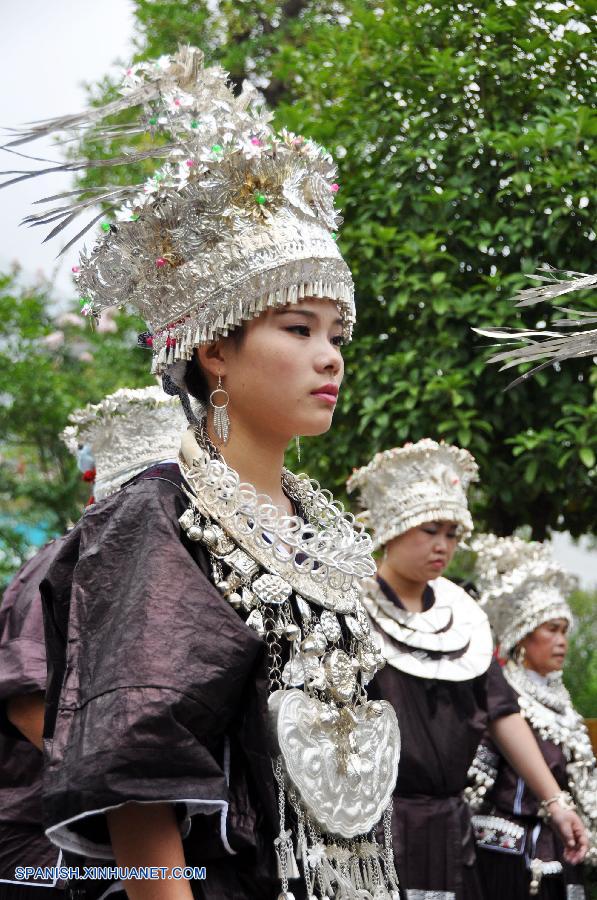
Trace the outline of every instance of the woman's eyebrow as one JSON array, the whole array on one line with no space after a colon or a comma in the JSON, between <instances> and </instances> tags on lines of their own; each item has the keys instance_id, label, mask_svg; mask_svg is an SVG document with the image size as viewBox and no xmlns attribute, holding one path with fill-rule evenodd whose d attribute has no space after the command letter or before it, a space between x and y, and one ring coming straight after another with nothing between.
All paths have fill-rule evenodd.
<instances>
[{"instance_id":1,"label":"woman's eyebrow","mask_svg":"<svg viewBox=\"0 0 597 900\"><path fill-rule=\"evenodd\" d=\"M301 315L311 319L319 319L318 313L314 311L295 306L288 306L282 308L274 309L273 312L275 316L282 316L295 314L296 315ZM341 326L343 323L342 317L337 317L332 324Z\"/></svg>"}]
</instances>

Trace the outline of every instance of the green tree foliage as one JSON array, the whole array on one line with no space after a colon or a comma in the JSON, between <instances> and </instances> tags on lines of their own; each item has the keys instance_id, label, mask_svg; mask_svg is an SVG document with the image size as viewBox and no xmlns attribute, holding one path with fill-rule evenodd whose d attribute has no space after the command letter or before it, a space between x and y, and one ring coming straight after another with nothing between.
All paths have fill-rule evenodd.
<instances>
[{"instance_id":1,"label":"green tree foliage","mask_svg":"<svg viewBox=\"0 0 597 900\"><path fill-rule=\"evenodd\" d=\"M141 56L172 52L182 40L204 47L210 61L221 61L238 84L249 75L275 107L278 122L320 141L337 156L341 170L340 202L346 220L339 240L355 276L360 317L355 341L346 351L347 377L334 427L325 438L304 442L304 468L338 491L351 470L381 449L428 435L470 447L481 465L482 486L474 498L474 511L481 526L502 534L528 523L537 539L553 528L566 528L576 535L595 528L597 429L597 378L588 361L571 363L558 373L551 369L515 391L503 393L509 377L485 366L484 341L471 333L470 326L535 325L549 310L515 311L510 298L540 261L588 271L593 243L590 202L595 179L593 81L590 69L589 5L502 0L485 3L385 2L303 0L213 3L136 0Z\"/></svg>"},{"instance_id":2,"label":"green tree foliage","mask_svg":"<svg viewBox=\"0 0 597 900\"><path fill-rule=\"evenodd\" d=\"M575 627L571 633L564 678L578 712L587 718L597 718L597 592L576 591L569 600L575 619Z\"/></svg>"},{"instance_id":3,"label":"green tree foliage","mask_svg":"<svg viewBox=\"0 0 597 900\"><path fill-rule=\"evenodd\" d=\"M59 434L67 424L67 416L73 409L98 400L119 387L139 387L148 383L148 356L143 350L132 350L140 322L129 316L118 316L113 325L114 332L94 333L80 314L68 310L52 315L49 286L41 285L31 289L23 288L15 275L0 275L0 378L2 385L0 399L0 587L38 543L64 532L70 523L78 518L89 495L89 487L83 484L75 461L61 442Z\"/></svg>"}]
</instances>

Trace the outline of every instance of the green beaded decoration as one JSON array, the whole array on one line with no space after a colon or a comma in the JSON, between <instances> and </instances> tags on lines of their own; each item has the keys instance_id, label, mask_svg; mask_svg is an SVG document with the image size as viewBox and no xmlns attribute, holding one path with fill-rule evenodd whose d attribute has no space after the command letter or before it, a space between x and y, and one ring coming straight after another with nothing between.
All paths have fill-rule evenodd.
<instances>
[{"instance_id":1,"label":"green beaded decoration","mask_svg":"<svg viewBox=\"0 0 597 900\"><path fill-rule=\"evenodd\" d=\"M260 205L264 205L267 201L267 197L263 193L256 191L254 196L255 198L256 203Z\"/></svg>"},{"instance_id":2,"label":"green beaded decoration","mask_svg":"<svg viewBox=\"0 0 597 900\"><path fill-rule=\"evenodd\" d=\"M103 222L101 225L101 229L105 232L109 232L111 230L111 226L109 222Z\"/></svg>"}]
</instances>

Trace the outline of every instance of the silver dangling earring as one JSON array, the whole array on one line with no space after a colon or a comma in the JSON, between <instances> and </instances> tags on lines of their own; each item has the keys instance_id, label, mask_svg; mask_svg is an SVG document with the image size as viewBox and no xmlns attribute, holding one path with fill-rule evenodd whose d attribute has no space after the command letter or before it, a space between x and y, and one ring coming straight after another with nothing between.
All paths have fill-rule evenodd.
<instances>
[{"instance_id":1,"label":"silver dangling earring","mask_svg":"<svg viewBox=\"0 0 597 900\"><path fill-rule=\"evenodd\" d=\"M230 420L227 412L227 408L229 403L229 397L228 393L222 386L221 376L218 376L218 384L216 388L210 395L209 401L213 411L213 424L215 433L220 443L226 445L229 439L230 429ZM223 405L216 405L213 398L217 394L222 394L226 396Z\"/></svg>"},{"instance_id":2,"label":"silver dangling earring","mask_svg":"<svg viewBox=\"0 0 597 900\"><path fill-rule=\"evenodd\" d=\"M300 462L301 460L301 455L300 436L296 434L295 439L295 444L297 456L297 461Z\"/></svg>"}]
</instances>

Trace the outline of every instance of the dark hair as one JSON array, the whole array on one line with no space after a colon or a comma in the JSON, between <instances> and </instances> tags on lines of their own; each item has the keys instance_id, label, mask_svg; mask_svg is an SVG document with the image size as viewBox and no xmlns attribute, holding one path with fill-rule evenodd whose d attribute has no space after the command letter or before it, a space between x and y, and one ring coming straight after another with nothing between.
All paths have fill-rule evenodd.
<instances>
[{"instance_id":1,"label":"dark hair","mask_svg":"<svg viewBox=\"0 0 597 900\"><path fill-rule=\"evenodd\" d=\"M196 351L187 363L184 378L185 385L189 394L202 403L207 404L209 397L209 387L206 375L199 362ZM233 342L237 348L241 346L245 333L243 325L241 324L229 333L229 337Z\"/></svg>"}]
</instances>

